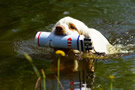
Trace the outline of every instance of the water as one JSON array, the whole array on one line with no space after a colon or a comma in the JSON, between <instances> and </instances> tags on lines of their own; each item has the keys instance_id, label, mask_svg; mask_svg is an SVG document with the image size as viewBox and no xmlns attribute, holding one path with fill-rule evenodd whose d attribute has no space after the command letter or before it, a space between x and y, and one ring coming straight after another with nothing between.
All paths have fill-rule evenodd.
<instances>
[{"instance_id":1,"label":"water","mask_svg":"<svg viewBox=\"0 0 135 90\"><path fill-rule=\"evenodd\" d=\"M38 69L44 68L48 75L53 75L53 72L49 72L49 68L51 64L52 60L49 53L50 49L42 48L38 48L34 46L33 40L35 36L36 32L41 30L50 31L55 23L61 18L65 16L70 16L80 20L90 27L94 28L100 31L114 46L119 44L124 46L127 51L132 51L132 54L125 55L119 58L109 59L106 61L98 60L96 66L94 85L95 90L98 89L108 90L110 84L109 75L114 75L115 77L113 84L113 88L117 90L135 90L135 52L134 54L135 48L134 44L135 40L135 15L134 11L135 7L135 0L77 0L79 1L71 0L31 0L27 0L23 1L17 0L12 1L10 0L1 0L0 3L0 62L0 90L30 90L34 89L37 78L34 72L30 63L24 58L23 53L26 52L32 56L34 64L36 65ZM79 76L78 72L72 73L66 70L67 75L62 74L61 81L65 89L69 88L69 84L71 79L69 78L70 74L75 83L75 88L79 88ZM56 87L55 83L56 79L48 76L47 80L48 84L48 88Z\"/></svg>"}]
</instances>

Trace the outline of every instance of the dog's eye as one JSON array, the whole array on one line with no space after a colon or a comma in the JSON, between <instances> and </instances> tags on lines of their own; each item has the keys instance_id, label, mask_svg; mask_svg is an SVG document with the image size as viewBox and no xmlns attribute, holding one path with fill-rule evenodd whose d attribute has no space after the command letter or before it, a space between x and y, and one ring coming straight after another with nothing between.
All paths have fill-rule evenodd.
<instances>
[{"instance_id":1,"label":"dog's eye","mask_svg":"<svg viewBox=\"0 0 135 90\"><path fill-rule=\"evenodd\" d=\"M71 29L75 29L75 26L74 28L71 24L70 27Z\"/></svg>"},{"instance_id":2,"label":"dog's eye","mask_svg":"<svg viewBox=\"0 0 135 90\"><path fill-rule=\"evenodd\" d=\"M75 29L76 30L77 29L74 24L70 23L69 24L69 29Z\"/></svg>"}]
</instances>

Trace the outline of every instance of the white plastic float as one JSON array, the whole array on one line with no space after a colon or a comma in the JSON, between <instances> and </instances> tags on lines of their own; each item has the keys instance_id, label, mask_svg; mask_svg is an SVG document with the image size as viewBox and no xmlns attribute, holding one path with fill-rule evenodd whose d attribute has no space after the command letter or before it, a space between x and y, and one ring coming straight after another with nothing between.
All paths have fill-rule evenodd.
<instances>
[{"instance_id":1,"label":"white plastic float","mask_svg":"<svg viewBox=\"0 0 135 90\"><path fill-rule=\"evenodd\" d=\"M91 50L93 49L92 45L91 40L90 38L87 38L82 35L73 35L75 34L69 35L56 35L50 32L46 32L40 31L42 32L37 32L36 37L35 35L35 40L38 46L45 47L60 48L65 48L78 50L82 51Z\"/></svg>"}]
</instances>

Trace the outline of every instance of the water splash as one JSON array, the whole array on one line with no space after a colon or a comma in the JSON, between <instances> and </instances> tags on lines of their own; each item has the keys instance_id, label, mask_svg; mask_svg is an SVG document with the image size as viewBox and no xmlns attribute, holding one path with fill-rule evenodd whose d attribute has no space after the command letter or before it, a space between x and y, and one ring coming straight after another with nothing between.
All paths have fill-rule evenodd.
<instances>
[{"instance_id":1,"label":"water splash","mask_svg":"<svg viewBox=\"0 0 135 90\"><path fill-rule=\"evenodd\" d=\"M131 44L125 45L121 44L118 44L114 45L114 46L110 48L110 52L113 54L108 55L109 57L114 58L119 58L123 56L126 56L131 54L131 55L135 53L135 44Z\"/></svg>"},{"instance_id":2,"label":"water splash","mask_svg":"<svg viewBox=\"0 0 135 90\"><path fill-rule=\"evenodd\" d=\"M118 44L114 46L119 49L120 49L120 53L134 53L135 51L135 44L121 45L123 44Z\"/></svg>"}]
</instances>

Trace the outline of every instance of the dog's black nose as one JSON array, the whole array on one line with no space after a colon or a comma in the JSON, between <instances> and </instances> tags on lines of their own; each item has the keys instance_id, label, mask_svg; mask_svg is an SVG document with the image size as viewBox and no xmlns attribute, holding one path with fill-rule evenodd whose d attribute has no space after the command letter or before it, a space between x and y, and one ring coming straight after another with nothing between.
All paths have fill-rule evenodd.
<instances>
[{"instance_id":1,"label":"dog's black nose","mask_svg":"<svg viewBox=\"0 0 135 90\"><path fill-rule=\"evenodd\" d=\"M64 26L60 25L57 25L55 29L55 34L58 35L64 35L65 34L65 30Z\"/></svg>"},{"instance_id":2,"label":"dog's black nose","mask_svg":"<svg viewBox=\"0 0 135 90\"><path fill-rule=\"evenodd\" d=\"M56 26L56 31L60 31L59 32L63 31L63 27L61 25L57 25L59 26Z\"/></svg>"}]
</instances>

